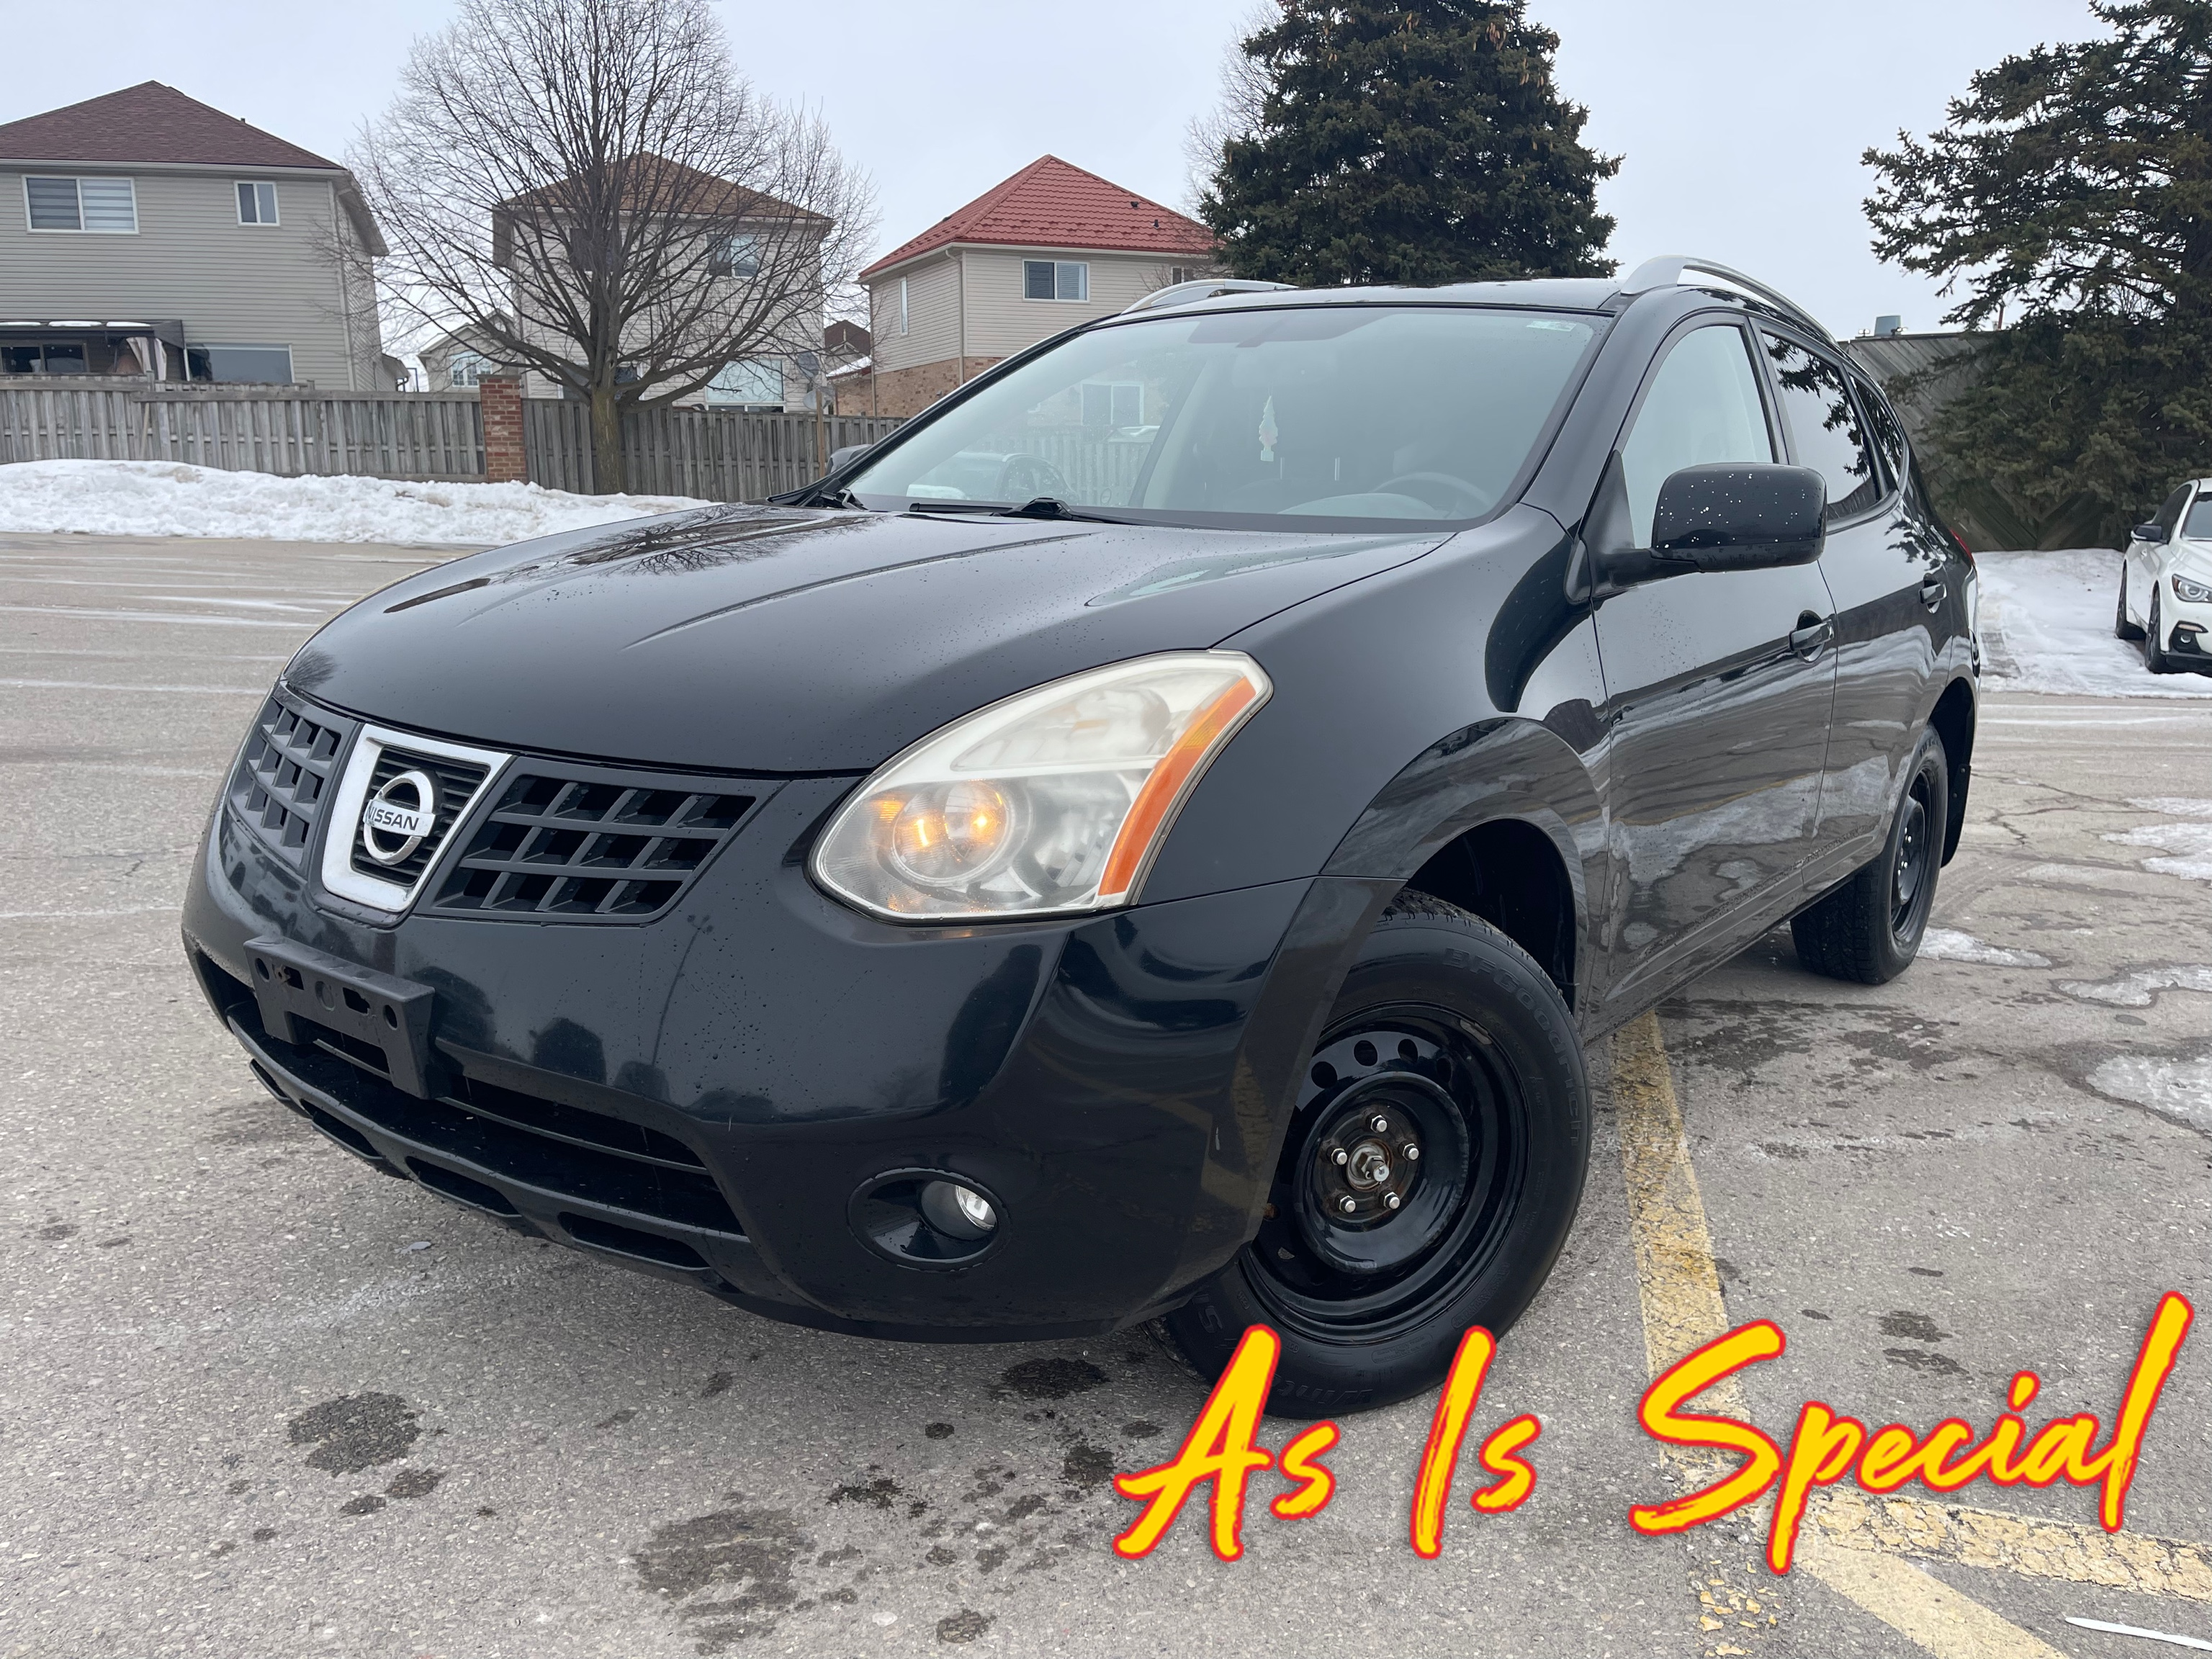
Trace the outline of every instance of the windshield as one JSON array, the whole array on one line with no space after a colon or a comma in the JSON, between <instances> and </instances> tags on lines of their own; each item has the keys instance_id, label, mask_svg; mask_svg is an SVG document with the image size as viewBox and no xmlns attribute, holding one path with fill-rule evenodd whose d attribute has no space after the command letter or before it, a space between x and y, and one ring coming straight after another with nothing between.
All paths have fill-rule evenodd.
<instances>
[{"instance_id":1,"label":"windshield","mask_svg":"<svg viewBox=\"0 0 2212 1659\"><path fill-rule=\"evenodd\" d=\"M1146 520L1243 523L1299 516L1348 530L1365 521L1466 521L1486 515L1513 483L1595 335L1588 318L1468 307L1338 305L1147 319L1079 334L983 388L843 482L864 506L1017 507L1048 496L1076 508Z\"/></svg>"}]
</instances>

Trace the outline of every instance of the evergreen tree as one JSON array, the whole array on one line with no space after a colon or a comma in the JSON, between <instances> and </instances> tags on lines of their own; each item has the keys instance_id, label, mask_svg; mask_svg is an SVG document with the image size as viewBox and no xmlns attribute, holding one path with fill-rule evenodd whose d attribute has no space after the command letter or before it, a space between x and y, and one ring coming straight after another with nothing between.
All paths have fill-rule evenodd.
<instances>
[{"instance_id":1,"label":"evergreen tree","mask_svg":"<svg viewBox=\"0 0 2212 1659\"><path fill-rule=\"evenodd\" d=\"M1946 125L1923 142L1901 133L1897 150L1866 152L1881 183L1866 204L1878 253L1965 291L1946 320L1971 326L2008 323L1987 343L1978 380L1944 407L1931 437L1938 464L1962 488L1990 488L2015 504L2040 545L2115 537L2154 507L2180 477L2212 471L2212 4L2206 0L2092 0L2091 13L2112 31L2106 39L2039 48L1974 76L1968 96L1952 101Z\"/></svg>"},{"instance_id":2,"label":"evergreen tree","mask_svg":"<svg viewBox=\"0 0 2212 1659\"><path fill-rule=\"evenodd\" d=\"M1580 143L1588 111L1561 99L1552 79L1558 36L1528 20L1520 0L1285 0L1278 15L1240 43L1260 94L1250 125L1227 136L1198 210L1220 239L1225 264L1238 276L1312 285L1375 283L1418 285L1542 276L1601 276L1614 269L1601 255L1614 222L1595 211L1595 186L1620 166Z\"/></svg>"}]
</instances>

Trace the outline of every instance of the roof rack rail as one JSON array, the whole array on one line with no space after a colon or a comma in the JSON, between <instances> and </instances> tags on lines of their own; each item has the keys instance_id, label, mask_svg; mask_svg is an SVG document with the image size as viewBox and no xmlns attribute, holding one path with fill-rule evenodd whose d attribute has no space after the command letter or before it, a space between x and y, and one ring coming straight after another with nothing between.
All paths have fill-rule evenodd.
<instances>
[{"instance_id":1,"label":"roof rack rail","mask_svg":"<svg viewBox=\"0 0 2212 1659\"><path fill-rule=\"evenodd\" d=\"M1643 261L1622 283L1618 292L1632 295L1679 284L1685 273L1696 272L1720 278L1776 307L1832 344L1835 343L1825 327L1803 307L1773 288L1718 262L1695 256L1662 255Z\"/></svg>"},{"instance_id":2,"label":"roof rack rail","mask_svg":"<svg viewBox=\"0 0 2212 1659\"><path fill-rule=\"evenodd\" d=\"M1272 291L1293 291L1295 285L1266 281L1224 278L1193 280L1164 287L1152 292L1122 311L1121 315L1173 307L1229 295Z\"/></svg>"}]
</instances>

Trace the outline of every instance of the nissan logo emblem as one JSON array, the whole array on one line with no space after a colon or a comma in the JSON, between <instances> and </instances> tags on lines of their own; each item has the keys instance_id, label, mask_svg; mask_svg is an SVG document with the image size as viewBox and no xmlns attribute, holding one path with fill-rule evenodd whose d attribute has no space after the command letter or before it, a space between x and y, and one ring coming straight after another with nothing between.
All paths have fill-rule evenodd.
<instances>
[{"instance_id":1,"label":"nissan logo emblem","mask_svg":"<svg viewBox=\"0 0 2212 1659\"><path fill-rule=\"evenodd\" d=\"M398 866L414 853L434 827L438 807L433 779L421 770L409 770L390 779L370 797L363 810L361 823L362 847L371 859L385 866Z\"/></svg>"}]
</instances>

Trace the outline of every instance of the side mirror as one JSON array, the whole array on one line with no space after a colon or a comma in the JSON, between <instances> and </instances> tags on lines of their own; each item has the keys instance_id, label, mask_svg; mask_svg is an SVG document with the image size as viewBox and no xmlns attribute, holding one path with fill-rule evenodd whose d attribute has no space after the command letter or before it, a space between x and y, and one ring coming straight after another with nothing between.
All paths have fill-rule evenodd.
<instances>
[{"instance_id":1,"label":"side mirror","mask_svg":"<svg viewBox=\"0 0 2212 1659\"><path fill-rule=\"evenodd\" d=\"M835 474L874 446L867 444L857 444L834 448L830 454L827 472Z\"/></svg>"},{"instance_id":2,"label":"side mirror","mask_svg":"<svg viewBox=\"0 0 2212 1659\"><path fill-rule=\"evenodd\" d=\"M1637 547L1622 459L1617 451L1611 458L1578 536L1565 580L1565 597L1572 605L1602 599L1637 584L1696 572L1745 570L1811 562L1820 556L1825 537L1826 481L1814 470L1765 463L1716 464L1681 469L1663 481L1655 509L1652 547Z\"/></svg>"},{"instance_id":3,"label":"side mirror","mask_svg":"<svg viewBox=\"0 0 2212 1659\"><path fill-rule=\"evenodd\" d=\"M1676 471L1662 483L1655 507L1651 554L1656 563L1682 563L1697 571L1733 571L1800 565L1817 560L1824 545L1826 489L1824 477L1813 469L1778 465L1746 463L1698 465Z\"/></svg>"},{"instance_id":4,"label":"side mirror","mask_svg":"<svg viewBox=\"0 0 2212 1659\"><path fill-rule=\"evenodd\" d=\"M2131 539L2153 544L2163 544L2167 538L2163 526L2154 521L2136 525L2131 531Z\"/></svg>"}]
</instances>

